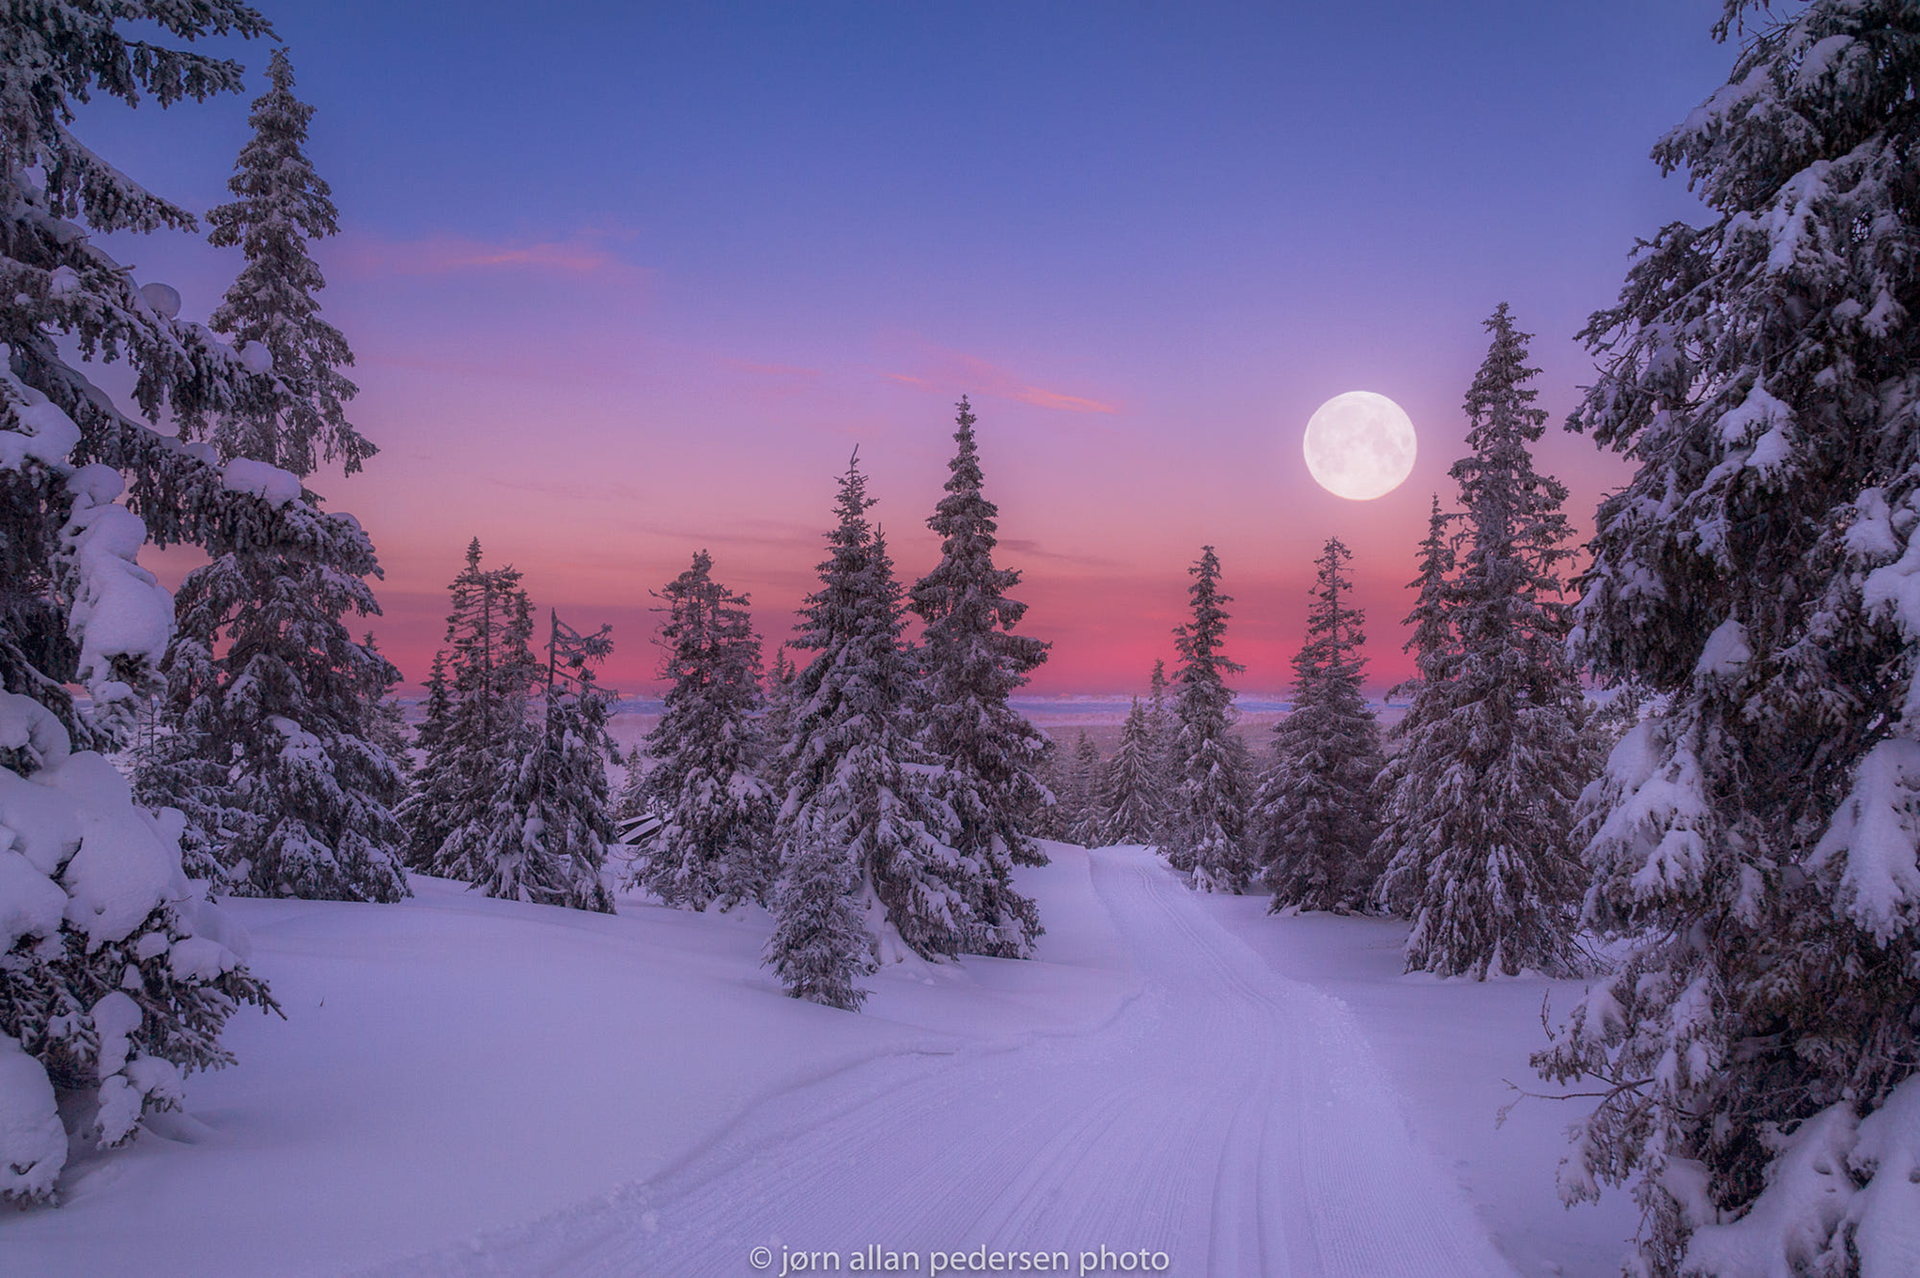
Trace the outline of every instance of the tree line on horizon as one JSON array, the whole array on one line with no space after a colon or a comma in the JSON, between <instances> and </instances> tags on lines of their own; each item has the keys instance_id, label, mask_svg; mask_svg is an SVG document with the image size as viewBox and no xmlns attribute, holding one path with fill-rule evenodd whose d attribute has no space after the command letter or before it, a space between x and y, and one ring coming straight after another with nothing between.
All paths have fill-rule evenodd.
<instances>
[{"instance_id":1,"label":"tree line on horizon","mask_svg":"<svg viewBox=\"0 0 1920 1278\"><path fill-rule=\"evenodd\" d=\"M1132 712L1104 787L1084 781L1069 837L1146 832L1197 889L1271 892L1279 908L1378 908L1409 917L1409 966L1450 975L1590 971L1592 981L1533 1065L1595 1099L1561 1172L1569 1203L1625 1185L1643 1210L1635 1274L1890 1273L1920 1163L1920 331L1920 198L1915 192L1920 25L1909 4L1810 0L1788 14L1729 0L1717 36L1743 36L1731 82L1656 147L1661 165L1688 171L1714 218L1664 228L1640 247L1620 297L1582 332L1600 373L1568 424L1634 460L1633 479L1605 499L1568 603L1565 490L1531 464L1542 429L1525 344L1503 305L1465 404L1471 450L1418 552L1410 710L1384 744L1359 692L1363 619L1347 600L1344 545L1326 543L1288 715L1264 769L1234 733L1221 568L1210 546L1194 566L1175 672ZM182 6L60 0L12 15L0 70L0 924L0 1200L46 1200L74 1149L127 1142L147 1113L180 1105L183 1074L231 1062L220 1029L240 1004L277 1007L209 893L397 901L418 867L518 900L609 909L606 699L591 675L608 642L549 618L544 666L525 590L471 546L412 764L389 694L398 673L347 620L377 614L373 544L306 483L324 461L354 472L376 452L346 419L351 351L314 300L324 281L306 246L338 225L284 50L275 50L211 238L245 263L206 325L184 321L172 289L140 285L89 236L198 228L198 220L94 155L69 128L89 93L168 104L242 89L239 64L125 34L133 19L177 40L274 36L264 17L233 0ZM1030 955L1041 924L1012 871L1043 856L1045 739L1006 705L1046 646L1021 635L963 399L946 494L932 516L942 560L910 588L897 579L856 462L842 475L819 588L764 685L757 637L704 554L662 591L671 693L624 802L652 804L666 824L637 868L640 887L686 909L764 900L776 920L765 958L795 996L857 1008L862 975L895 956ZM136 560L144 545L199 545L209 558L170 596ZM79 364L117 357L133 367L135 417L90 383ZM1624 694L1610 752L1579 693L1581 672ZM139 706L158 697L161 721L139 735Z\"/></svg>"}]
</instances>

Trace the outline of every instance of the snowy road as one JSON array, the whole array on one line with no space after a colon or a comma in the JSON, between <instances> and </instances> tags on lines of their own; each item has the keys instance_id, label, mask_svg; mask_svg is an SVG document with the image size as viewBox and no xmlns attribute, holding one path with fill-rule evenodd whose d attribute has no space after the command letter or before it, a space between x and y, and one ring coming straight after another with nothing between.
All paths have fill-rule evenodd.
<instances>
[{"instance_id":1,"label":"snowy road","mask_svg":"<svg viewBox=\"0 0 1920 1278\"><path fill-rule=\"evenodd\" d=\"M381 1272L395 1274L751 1275L751 1249L767 1247L776 1276L791 1252L836 1253L843 1273L861 1248L917 1253L924 1274L933 1251L1066 1251L1077 1273L1083 1251L1163 1252L1174 1275L1504 1276L1510 1273L1456 1183L1408 1133L1398 1103L1341 1005L1279 975L1216 923L1152 855L1127 848L1092 854L1093 888L1125 944L1142 991L1105 1024L1083 1034L1040 1038L1015 1048L885 1056L815 1081L757 1105L718 1140L670 1171L598 1202Z\"/></svg>"}]
</instances>

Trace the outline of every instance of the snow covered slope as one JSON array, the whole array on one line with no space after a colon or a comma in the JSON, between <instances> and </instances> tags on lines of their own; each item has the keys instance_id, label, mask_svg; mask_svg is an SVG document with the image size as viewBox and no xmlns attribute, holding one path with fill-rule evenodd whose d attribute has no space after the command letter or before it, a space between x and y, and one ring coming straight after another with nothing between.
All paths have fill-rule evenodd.
<instances>
[{"instance_id":1,"label":"snow covered slope","mask_svg":"<svg viewBox=\"0 0 1920 1278\"><path fill-rule=\"evenodd\" d=\"M1048 924L1038 960L889 969L860 1016L787 1000L757 964L767 918L690 916L624 900L617 918L487 900L429 879L414 901L393 905L234 901L290 1022L238 1018L228 1032L241 1065L189 1081L190 1116L73 1176L63 1208L0 1216L0 1272L47 1274L748 1274L751 1247L787 1248L919 1250L1009 1249L1162 1251L1178 1274L1493 1275L1510 1272L1456 1177L1409 1129L1393 1082L1345 1006L1279 973L1142 850L1051 847L1053 865L1021 874Z\"/></svg>"}]
</instances>

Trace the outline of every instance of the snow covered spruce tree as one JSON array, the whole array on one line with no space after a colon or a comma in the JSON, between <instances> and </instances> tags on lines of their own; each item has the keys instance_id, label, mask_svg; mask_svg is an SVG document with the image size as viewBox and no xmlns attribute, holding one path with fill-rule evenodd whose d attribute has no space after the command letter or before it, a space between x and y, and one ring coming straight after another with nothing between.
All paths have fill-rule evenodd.
<instances>
[{"instance_id":1,"label":"snow covered spruce tree","mask_svg":"<svg viewBox=\"0 0 1920 1278\"><path fill-rule=\"evenodd\" d=\"M1704 227L1670 224L1642 249L1615 308L1596 314L1585 333L1603 371L1572 423L1638 463L1631 484L1602 503L1573 643L1603 680L1640 679L1653 694L1650 714L1622 740L1584 809L1594 882L1584 907L1590 924L1631 940L1621 969L1593 989L1538 1067L1605 1093L1562 1172L1569 1199L1595 1197L1599 1183L1629 1184L1644 1213L1635 1270L1646 1274L1911 1273L1920 1143L1920 614L1920 225L1915 156L1920 152L1920 13L1912 4L1824 0L1772 10L1731 0L1717 34L1742 36L1730 81L1654 149L1663 169L1684 168L1716 218Z\"/></svg>"},{"instance_id":2,"label":"snow covered spruce tree","mask_svg":"<svg viewBox=\"0 0 1920 1278\"><path fill-rule=\"evenodd\" d=\"M1458 657L1451 623L1449 590L1456 557L1438 495L1434 494L1428 534L1419 547L1419 575L1406 587L1417 591L1416 604L1403 623L1414 628L1403 650L1414 653L1414 675L1391 690L1391 695L1410 697L1406 714L1388 734L1400 746L1386 761L1376 783L1381 827L1371 859L1382 868L1373 903L1397 915L1411 917L1424 891L1426 867L1434 850L1430 840L1440 829L1437 781L1445 774L1450 683Z\"/></svg>"},{"instance_id":3,"label":"snow covered spruce tree","mask_svg":"<svg viewBox=\"0 0 1920 1278\"><path fill-rule=\"evenodd\" d=\"M1136 695L1132 701L1114 757L1108 768L1104 801L1107 819L1099 841L1106 844L1150 844L1156 842L1165 822L1166 798L1164 774L1145 707Z\"/></svg>"},{"instance_id":4,"label":"snow covered spruce tree","mask_svg":"<svg viewBox=\"0 0 1920 1278\"><path fill-rule=\"evenodd\" d=\"M936 800L913 740L908 714L914 695L914 669L903 647L903 594L881 535L865 517L872 504L855 456L840 481L829 558L819 565L821 589L809 596L792 646L815 654L794 678L789 739L782 759L787 788L774 833L782 873L773 896L777 925L764 956L793 996L855 1009L864 995L855 982L881 962L955 954L978 923L969 910L980 865L942 841L952 817Z\"/></svg>"},{"instance_id":5,"label":"snow covered spruce tree","mask_svg":"<svg viewBox=\"0 0 1920 1278\"><path fill-rule=\"evenodd\" d=\"M1097 747L1084 729L1077 734L1071 762L1071 784L1073 789L1072 818L1064 838L1083 847L1095 847L1101 844L1108 820L1105 798L1107 783L1106 766Z\"/></svg>"},{"instance_id":6,"label":"snow covered spruce tree","mask_svg":"<svg viewBox=\"0 0 1920 1278\"><path fill-rule=\"evenodd\" d=\"M1023 825L1045 799L1035 768L1047 749L1045 736L1007 703L1009 698L1047 658L1048 643L1012 633L1026 612L1026 605L1007 596L1019 584L1020 572L994 565L998 508L983 495L983 477L974 430L976 418L964 396L957 406L954 454L942 497L927 524L942 540L941 560L911 588L909 607L926 622L918 653L923 668L921 745L942 770L935 776L939 799L953 812L952 844L958 853L974 864L969 908L981 932L962 938L964 950L1010 957L1026 957L1040 931L1036 907L1011 886L1013 864L1041 865L1046 859Z\"/></svg>"},{"instance_id":7,"label":"snow covered spruce tree","mask_svg":"<svg viewBox=\"0 0 1920 1278\"><path fill-rule=\"evenodd\" d=\"M534 653L532 605L512 566L485 570L477 537L469 544L465 567L452 584L445 652L437 656L419 741L424 757L401 815L407 826L409 855L417 869L482 887L490 896L612 913L613 903L599 875L612 829L606 770L613 746L605 728L609 709L590 668L610 650L608 629L583 637L552 615L545 663Z\"/></svg>"},{"instance_id":8,"label":"snow covered spruce tree","mask_svg":"<svg viewBox=\"0 0 1920 1278\"><path fill-rule=\"evenodd\" d=\"M652 804L648 780L648 759L641 745L634 745L622 760L623 778L621 786L614 797L614 817L620 821L644 815Z\"/></svg>"},{"instance_id":9,"label":"snow covered spruce tree","mask_svg":"<svg viewBox=\"0 0 1920 1278\"><path fill-rule=\"evenodd\" d=\"M131 400L149 421L164 414L192 438L219 420L268 410L277 388L206 327L176 320L173 290L151 286L143 293L90 236L194 227L190 214L144 189L73 136L74 101L94 94L166 104L240 89L240 66L173 46L210 35L268 36L268 25L246 5L210 0L194 5L17 5L0 31L0 428L0 927L0 1200L49 1199L71 1149L128 1140L144 1114L180 1103L183 1073L230 1062L219 1032L241 1002L272 1006L264 985L244 968L244 941L182 874L179 814L145 812L100 750L121 744L138 697L157 686L156 668L173 630L172 599L135 560L143 543L199 543L216 557L236 545L271 542L344 563L372 552L350 518L319 514L284 477L216 465L209 451L161 435L114 403L61 350L126 360L135 375ZM86 688L92 712L81 714L69 689ZM119 28L140 23L138 44Z\"/></svg>"},{"instance_id":10,"label":"snow covered spruce tree","mask_svg":"<svg viewBox=\"0 0 1920 1278\"><path fill-rule=\"evenodd\" d=\"M1178 806L1176 798L1179 786L1174 750L1179 728L1164 659L1155 659L1150 677L1146 719L1161 792L1160 821L1154 840L1163 842L1169 838Z\"/></svg>"},{"instance_id":11,"label":"snow covered spruce tree","mask_svg":"<svg viewBox=\"0 0 1920 1278\"><path fill-rule=\"evenodd\" d=\"M611 653L610 625L590 635L581 635L551 612L546 666L531 750L509 761L477 850L468 861L484 868L486 878L473 880L495 897L613 914L614 902L601 874L613 832L607 769L616 749L607 728L610 698L596 684L593 666Z\"/></svg>"},{"instance_id":12,"label":"snow covered spruce tree","mask_svg":"<svg viewBox=\"0 0 1920 1278\"><path fill-rule=\"evenodd\" d=\"M1363 693L1363 613L1344 601L1352 586L1342 567L1352 554L1337 537L1330 537L1320 557L1305 641L1295 656L1291 712L1274 728L1274 762L1256 800L1263 882L1273 894L1273 909L1346 910L1365 904L1374 885L1370 862L1378 824L1374 786L1383 765L1377 723Z\"/></svg>"},{"instance_id":13,"label":"snow covered spruce tree","mask_svg":"<svg viewBox=\"0 0 1920 1278\"><path fill-rule=\"evenodd\" d=\"M772 856L773 793L759 776L760 640L753 630L747 600L713 579L711 556L704 549L693 556L691 566L660 592L668 617L657 641L667 650L659 673L670 682L660 722L647 737L646 750L654 765L647 784L666 824L649 842L647 859L636 871L635 882L670 906L700 910L717 901L723 910L745 901L765 903L778 867Z\"/></svg>"},{"instance_id":14,"label":"snow covered spruce tree","mask_svg":"<svg viewBox=\"0 0 1920 1278\"><path fill-rule=\"evenodd\" d=\"M142 754L137 786L143 802L180 807L189 817L188 845L223 889L241 894L392 902L409 894L397 857L401 834L390 808L402 798L402 776L373 736L375 707L399 674L369 643L355 642L342 617L380 612L365 578L381 572L364 537L343 559L297 543L237 542L188 575L177 595L177 633L163 667L169 681L163 731ZM341 334L319 317L313 293L325 285L305 241L337 233L335 208L302 147L312 109L292 96L292 71L284 51L275 50L269 64L270 91L253 103L251 138L228 185L237 199L210 211L214 245L243 247L247 264L211 319L256 369L273 373L275 394L263 411L220 413L207 436L229 473L284 501L295 497L321 457L340 459L350 474L374 451L345 418L343 403L356 389L337 369L353 359Z\"/></svg>"},{"instance_id":15,"label":"snow covered spruce tree","mask_svg":"<svg viewBox=\"0 0 1920 1278\"><path fill-rule=\"evenodd\" d=\"M1546 411L1534 407L1525 335L1515 330L1504 302L1486 323L1493 340L1465 400L1472 454L1454 465L1467 527L1457 545L1458 571L1445 592L1448 622L1459 648L1448 678L1434 687L1432 715L1405 743L1424 826L1405 833L1401 852L1420 856L1420 894L1406 948L1408 969L1477 979L1529 970L1566 975L1580 966L1572 938L1580 868L1570 847L1573 806L1588 776L1582 744L1583 699L1564 647L1568 621L1559 566L1569 555L1564 486L1534 469L1529 445L1543 433Z\"/></svg>"},{"instance_id":16,"label":"snow covered spruce tree","mask_svg":"<svg viewBox=\"0 0 1920 1278\"><path fill-rule=\"evenodd\" d=\"M1250 885L1253 867L1245 837L1245 815L1251 795L1247 750L1230 732L1235 715L1232 695L1224 677L1244 668L1224 655L1223 642L1231 597L1219 591L1220 565L1211 545L1189 571L1195 579L1189 591L1193 620L1174 631L1181 665L1175 676L1174 714L1177 726L1171 752L1177 789L1166 852L1173 867L1189 874L1194 886L1206 891L1240 893Z\"/></svg>"},{"instance_id":17,"label":"snow covered spruce tree","mask_svg":"<svg viewBox=\"0 0 1920 1278\"><path fill-rule=\"evenodd\" d=\"M482 549L476 537L467 548L465 566L449 586L452 604L445 637L447 648L436 654L418 744L423 757L400 813L407 830L409 864L422 871L475 883L489 881L491 866L481 852L501 780L532 747L530 704L540 671L532 649L532 607L515 568L482 568Z\"/></svg>"},{"instance_id":18,"label":"snow covered spruce tree","mask_svg":"<svg viewBox=\"0 0 1920 1278\"><path fill-rule=\"evenodd\" d=\"M759 733L761 778L777 798L785 789L782 759L791 734L797 669L787 650L789 645L783 642L776 651L773 665L766 673L762 700L764 707Z\"/></svg>"}]
</instances>

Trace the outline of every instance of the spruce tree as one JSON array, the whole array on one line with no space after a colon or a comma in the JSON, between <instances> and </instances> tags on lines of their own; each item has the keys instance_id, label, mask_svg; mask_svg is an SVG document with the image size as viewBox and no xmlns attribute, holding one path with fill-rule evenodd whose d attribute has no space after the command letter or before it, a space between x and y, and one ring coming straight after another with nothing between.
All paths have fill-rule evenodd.
<instances>
[{"instance_id":1,"label":"spruce tree","mask_svg":"<svg viewBox=\"0 0 1920 1278\"><path fill-rule=\"evenodd\" d=\"M403 828L405 864L413 870L430 873L441 845L450 831L463 775L455 763L451 742L459 735L454 713L454 695L446 650L436 652L426 682L422 721L412 741L422 760L409 776L408 793L396 812Z\"/></svg>"},{"instance_id":2,"label":"spruce tree","mask_svg":"<svg viewBox=\"0 0 1920 1278\"><path fill-rule=\"evenodd\" d=\"M931 958L955 953L977 925L969 909L971 883L978 869L939 838L941 813L919 764L908 717L914 695L914 670L903 645L903 596L882 536L865 516L872 505L855 455L840 483L829 557L819 565L821 588L808 597L793 646L815 654L794 679L791 726L782 764L787 787L774 834L782 874L773 899L778 924L764 956L791 994L842 1007L858 1006L857 977L910 951Z\"/></svg>"},{"instance_id":3,"label":"spruce tree","mask_svg":"<svg viewBox=\"0 0 1920 1278\"><path fill-rule=\"evenodd\" d=\"M1193 621L1174 630L1181 665L1177 673L1174 715L1178 725L1172 752L1178 786L1167 851L1171 865L1189 874L1195 887L1205 891L1241 893L1250 885L1253 867L1245 839L1245 814L1250 796L1247 750L1230 732L1235 715L1232 695L1224 677L1244 668L1224 655L1223 644L1231 597L1219 591L1220 566L1213 547L1207 546L1189 574L1195 579L1189 590Z\"/></svg>"},{"instance_id":4,"label":"spruce tree","mask_svg":"<svg viewBox=\"0 0 1920 1278\"><path fill-rule=\"evenodd\" d=\"M1107 784L1106 768L1098 749L1084 728L1077 734L1072 763L1072 779L1074 798L1072 822L1065 837L1070 841L1084 847L1101 846L1108 821L1108 813L1105 803Z\"/></svg>"},{"instance_id":5,"label":"spruce tree","mask_svg":"<svg viewBox=\"0 0 1920 1278\"><path fill-rule=\"evenodd\" d=\"M1647 1274L1909 1273L1913 1216L1920 993L1920 604L1913 588L1920 556L1920 258L1915 156L1920 152L1920 14L1909 4L1820 1L1778 10L1731 0L1716 34L1741 38L1730 80L1654 149L1663 170L1684 168L1714 217L1705 226L1670 224L1641 249L1616 306L1594 315L1584 335L1602 370L1572 423L1637 464L1630 484L1602 502L1574 635L1576 651L1602 682L1640 681L1652 695L1648 714L1621 742L1581 810L1593 880L1584 917L1625 945L1619 969L1595 985L1538 1067L1604 1097L1578 1131L1561 1187L1568 1199L1595 1197L1602 1182L1630 1186L1643 1211L1636 1267Z\"/></svg>"},{"instance_id":6,"label":"spruce tree","mask_svg":"<svg viewBox=\"0 0 1920 1278\"><path fill-rule=\"evenodd\" d=\"M1132 701L1113 760L1108 769L1105 795L1106 821L1100 841L1107 844L1150 844L1156 841L1165 821L1166 798L1164 778L1146 709L1136 695Z\"/></svg>"},{"instance_id":7,"label":"spruce tree","mask_svg":"<svg viewBox=\"0 0 1920 1278\"><path fill-rule=\"evenodd\" d=\"M337 214L327 183L317 174L304 150L314 108L293 96L294 75L285 49L274 49L268 64L269 91L253 102L249 123L254 133L240 153L228 190L237 198L208 212L213 246L242 248L246 265L211 318L212 328L230 335L243 354L257 343L282 389L271 414L227 418L219 423L209 439L224 457L247 457L305 477L322 461L337 462L350 475L377 451L346 418L345 404L358 390L340 370L354 362L344 335L322 318L314 295L325 287L325 279L308 252L308 242L338 234Z\"/></svg>"},{"instance_id":8,"label":"spruce tree","mask_svg":"<svg viewBox=\"0 0 1920 1278\"><path fill-rule=\"evenodd\" d=\"M1407 944L1407 969L1480 978L1529 970L1568 975L1581 966L1572 939L1579 867L1570 850L1573 805L1585 781L1581 693L1564 648L1568 622L1559 567L1569 556L1564 486L1534 469L1529 445L1543 433L1546 413L1535 406L1525 335L1515 330L1504 302L1486 323L1493 340L1465 400L1472 454L1454 465L1467 527L1456 549L1458 569L1446 592L1447 620L1458 646L1426 739L1408 744L1426 790L1425 828L1412 830L1407 845L1421 849L1421 892Z\"/></svg>"},{"instance_id":9,"label":"spruce tree","mask_svg":"<svg viewBox=\"0 0 1920 1278\"><path fill-rule=\"evenodd\" d=\"M1449 684L1458 658L1449 611L1449 591L1456 560L1438 494L1433 495L1428 535L1420 544L1418 577L1406 587L1417 592L1415 606L1403 623L1414 629L1403 650L1414 653L1415 674L1392 689L1390 695L1410 697L1405 715L1388 733L1397 748L1385 762L1376 785L1382 826L1371 858L1382 868L1373 903L1393 913L1410 918L1424 892L1425 870L1435 848L1430 841L1440 830L1438 783L1445 770Z\"/></svg>"},{"instance_id":10,"label":"spruce tree","mask_svg":"<svg viewBox=\"0 0 1920 1278\"><path fill-rule=\"evenodd\" d=\"M614 902L601 874L613 834L607 775L615 746L607 730L610 698L597 687L592 666L611 652L610 625L584 636L550 613L546 666L530 749L507 761L479 830L481 840L468 859L484 876L470 879L494 897L608 913L614 912Z\"/></svg>"},{"instance_id":11,"label":"spruce tree","mask_svg":"<svg viewBox=\"0 0 1920 1278\"><path fill-rule=\"evenodd\" d=\"M651 795L648 783L648 758L642 745L636 745L630 749L622 762L624 775L621 787L615 800L614 813L616 818L622 821L645 814L651 806Z\"/></svg>"},{"instance_id":12,"label":"spruce tree","mask_svg":"<svg viewBox=\"0 0 1920 1278\"><path fill-rule=\"evenodd\" d=\"M377 702L399 674L371 645L353 639L340 617L379 612L360 573L378 572L370 554L328 565L302 553L250 548L227 553L187 575L175 599L179 634L165 664L175 731L158 739L140 778L142 800L172 806L177 796L197 818L194 841L211 854L219 887L235 894L391 902L410 894L398 859L403 835L392 810L404 793L400 770L374 738ZM166 784L168 773L192 769L196 783L183 788Z\"/></svg>"},{"instance_id":13,"label":"spruce tree","mask_svg":"<svg viewBox=\"0 0 1920 1278\"><path fill-rule=\"evenodd\" d=\"M773 665L767 670L762 701L764 709L760 734L762 777L777 795L784 789L779 771L779 762L791 733L797 668L788 653L788 644L784 643L777 648Z\"/></svg>"},{"instance_id":14,"label":"spruce tree","mask_svg":"<svg viewBox=\"0 0 1920 1278\"><path fill-rule=\"evenodd\" d=\"M520 763L532 753L535 735L530 707L541 673L532 649L532 609L517 569L482 567L482 549L476 537L467 548L465 566L449 586L452 604L443 650L436 658L420 740L423 757L412 792L401 809L414 866L427 872L480 885L494 882L492 844L503 780L518 778Z\"/></svg>"},{"instance_id":15,"label":"spruce tree","mask_svg":"<svg viewBox=\"0 0 1920 1278\"><path fill-rule=\"evenodd\" d=\"M402 835L391 810L404 793L396 764L375 740L374 707L400 674L367 642L355 641L342 618L380 613L365 579L381 571L364 539L347 558L331 552L331 544L249 542L235 545L186 577L177 596L177 635L163 668L169 679L167 728L141 762L139 790L144 801L179 806L190 818L189 844L222 888L241 894L392 902L409 894L398 860ZM342 402L356 391L337 369L353 359L341 334L320 318L313 293L325 286L305 241L337 233L335 208L303 151L311 108L292 97L292 70L283 50L274 50L269 67L270 91L253 103L252 134L228 186L237 199L210 211L213 244L243 248L247 264L211 319L253 366L272 371L276 394L264 410L222 413L206 434L231 479L296 494L323 454L353 472L374 450L346 420Z\"/></svg>"},{"instance_id":16,"label":"spruce tree","mask_svg":"<svg viewBox=\"0 0 1920 1278\"><path fill-rule=\"evenodd\" d=\"M1179 779L1175 755L1175 745L1179 728L1164 660L1156 658L1150 677L1146 718L1153 759L1161 794L1159 823L1153 836L1156 842L1166 842L1171 836L1174 818L1178 810Z\"/></svg>"},{"instance_id":17,"label":"spruce tree","mask_svg":"<svg viewBox=\"0 0 1920 1278\"><path fill-rule=\"evenodd\" d=\"M351 520L321 514L297 494L273 500L184 442L161 435L92 385L68 353L125 360L134 373L132 401L148 421L165 414L191 440L218 418L264 410L276 389L208 328L176 319L170 289L141 290L94 237L194 227L192 215L145 190L74 135L77 103L99 96L167 105L240 89L239 65L176 46L208 36L271 36L265 20L243 4L150 5L134 1L111 6L59 3L10 9L0 46L0 298L0 621L0 827L8 833L0 908L0 1081L10 1118L0 1129L0 1200L48 1199L72 1148L124 1143L145 1114L180 1104L183 1073L231 1062L219 1033L241 1001L272 1006L265 986L244 967L240 936L182 874L179 816L144 812L102 751L122 745L140 699L158 686L156 669L172 632L172 600L136 559L142 544L198 543L216 557L251 542L303 543L350 559L366 546ZM69 688L85 686L93 708L83 717Z\"/></svg>"},{"instance_id":18,"label":"spruce tree","mask_svg":"<svg viewBox=\"0 0 1920 1278\"><path fill-rule=\"evenodd\" d=\"M753 631L747 600L713 579L711 557L704 549L694 555L691 566L659 593L669 615L658 640L667 651L659 674L670 682L662 716L645 743L653 764L648 787L657 800L666 826L650 839L646 862L636 870L635 882L670 906L700 910L717 901L723 910L746 900L765 904L778 866L771 859L772 792L759 776L760 639Z\"/></svg>"},{"instance_id":19,"label":"spruce tree","mask_svg":"<svg viewBox=\"0 0 1920 1278\"><path fill-rule=\"evenodd\" d=\"M926 622L919 652L924 671L922 745L939 767L937 795L953 812L952 846L974 867L969 907L981 931L962 942L967 950L1013 957L1027 956L1040 930L1035 904L1012 888L1012 865L1042 865L1047 860L1023 825L1043 798L1035 769L1046 748L1044 735L1009 705L1009 698L1047 658L1048 643L1013 633L1027 607L1007 594L1019 584L1020 572L995 566L998 507L983 496L983 477L974 430L976 418L964 396L957 406L954 454L944 492L927 526L942 538L941 561L912 587L909 606Z\"/></svg>"},{"instance_id":20,"label":"spruce tree","mask_svg":"<svg viewBox=\"0 0 1920 1278\"><path fill-rule=\"evenodd\" d=\"M1305 642L1295 656L1291 711L1274 729L1274 763L1255 803L1261 825L1263 881L1273 895L1273 909L1346 910L1365 904L1373 886L1370 860L1378 826L1374 785L1383 766L1377 724L1363 692L1363 613L1344 601L1352 586L1342 567L1352 554L1337 537L1329 538L1320 558Z\"/></svg>"}]
</instances>

